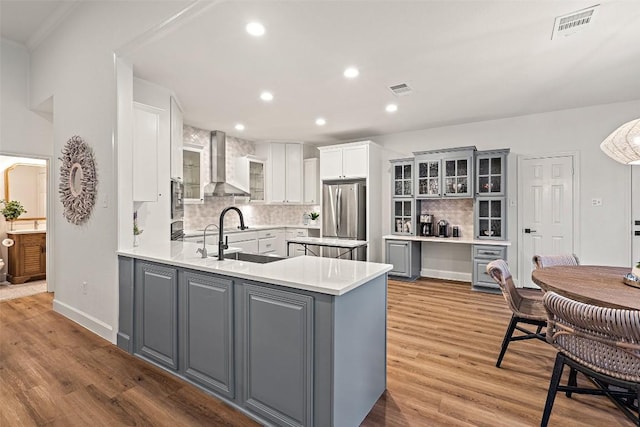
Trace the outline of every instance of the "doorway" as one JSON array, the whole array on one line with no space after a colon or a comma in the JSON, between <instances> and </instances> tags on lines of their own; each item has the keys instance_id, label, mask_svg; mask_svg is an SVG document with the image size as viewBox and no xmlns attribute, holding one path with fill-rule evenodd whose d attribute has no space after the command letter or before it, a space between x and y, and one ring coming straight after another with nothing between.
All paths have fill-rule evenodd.
<instances>
[{"instance_id":1,"label":"doorway","mask_svg":"<svg viewBox=\"0 0 640 427\"><path fill-rule=\"evenodd\" d=\"M571 254L575 252L577 233L575 229L578 203L576 175L577 153L545 156L522 156L518 158L518 209L519 287L538 287L530 280L533 267L532 259L533 255Z\"/></svg>"},{"instance_id":2,"label":"doorway","mask_svg":"<svg viewBox=\"0 0 640 427\"><path fill-rule=\"evenodd\" d=\"M48 255L50 244L48 220L50 216L49 201L50 190L49 169L50 159L16 155L0 154L0 199L19 202L25 211L14 221L6 221L4 216L0 216L0 256L5 264L0 271L0 299L10 299L46 291L53 292L53 282L49 280L51 259ZM7 272L12 274L12 284L7 281ZM14 262L17 258L21 259L18 265Z\"/></svg>"}]
</instances>

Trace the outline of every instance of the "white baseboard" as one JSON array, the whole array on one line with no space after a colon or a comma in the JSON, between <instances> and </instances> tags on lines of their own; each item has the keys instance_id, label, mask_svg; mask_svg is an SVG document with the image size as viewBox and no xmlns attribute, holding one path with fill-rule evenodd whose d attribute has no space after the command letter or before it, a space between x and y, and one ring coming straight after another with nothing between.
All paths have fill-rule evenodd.
<instances>
[{"instance_id":1,"label":"white baseboard","mask_svg":"<svg viewBox=\"0 0 640 427\"><path fill-rule=\"evenodd\" d=\"M113 337L113 327L100 320L66 304L54 298L53 305L54 310L103 338L115 344Z\"/></svg>"},{"instance_id":2,"label":"white baseboard","mask_svg":"<svg viewBox=\"0 0 640 427\"><path fill-rule=\"evenodd\" d=\"M441 279L459 281L468 282L472 282L472 274L470 273L459 272L447 271L431 269L421 269L420 274L423 277L427 277Z\"/></svg>"}]
</instances>

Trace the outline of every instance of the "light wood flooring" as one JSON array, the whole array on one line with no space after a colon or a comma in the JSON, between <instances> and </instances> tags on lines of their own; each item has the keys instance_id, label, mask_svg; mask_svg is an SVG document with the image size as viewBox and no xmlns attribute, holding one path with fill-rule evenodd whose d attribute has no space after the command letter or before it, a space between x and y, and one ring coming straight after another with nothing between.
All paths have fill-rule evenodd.
<instances>
[{"instance_id":1,"label":"light wood flooring","mask_svg":"<svg viewBox=\"0 0 640 427\"><path fill-rule=\"evenodd\" d=\"M362 426L539 426L555 352L550 346L536 340L512 343L499 370L494 365L510 315L502 296L471 292L468 284L422 279L412 283L390 280L388 296L388 388L364 422ZM234 409L194 387L128 354L53 311L51 294L41 294L0 303L0 426L114 426L118 425L165 426L250 426L258 425ZM627 426L632 424L605 398L575 395L570 399L558 394L549 426Z\"/></svg>"}]
</instances>

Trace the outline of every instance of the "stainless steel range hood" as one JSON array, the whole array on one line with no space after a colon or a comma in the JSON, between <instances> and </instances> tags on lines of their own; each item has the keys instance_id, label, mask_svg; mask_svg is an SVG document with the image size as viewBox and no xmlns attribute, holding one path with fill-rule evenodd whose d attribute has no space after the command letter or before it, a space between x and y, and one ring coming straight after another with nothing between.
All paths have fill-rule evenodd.
<instances>
[{"instance_id":1,"label":"stainless steel range hood","mask_svg":"<svg viewBox=\"0 0 640 427\"><path fill-rule=\"evenodd\" d=\"M210 178L211 182L204 187L204 197L240 196L247 197L251 194L228 183L226 177L226 134L221 131L212 131L210 139ZM214 173L214 164L215 166L215 176ZM214 154L214 147L215 149L215 157Z\"/></svg>"}]
</instances>

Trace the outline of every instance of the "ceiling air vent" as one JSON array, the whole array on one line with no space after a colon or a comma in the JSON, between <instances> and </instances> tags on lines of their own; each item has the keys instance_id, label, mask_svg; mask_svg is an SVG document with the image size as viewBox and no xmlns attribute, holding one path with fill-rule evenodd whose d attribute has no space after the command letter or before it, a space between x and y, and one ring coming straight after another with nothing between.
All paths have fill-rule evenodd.
<instances>
[{"instance_id":1,"label":"ceiling air vent","mask_svg":"<svg viewBox=\"0 0 640 427\"><path fill-rule=\"evenodd\" d=\"M389 86L389 89L397 96L404 96L409 95L412 91L412 90L407 84L403 83L395 85Z\"/></svg>"},{"instance_id":2,"label":"ceiling air vent","mask_svg":"<svg viewBox=\"0 0 640 427\"><path fill-rule=\"evenodd\" d=\"M600 5L594 5L594 6L567 14L555 18L554 27L552 34L552 39L560 35L567 36L581 30L591 23L599 6Z\"/></svg>"}]
</instances>

